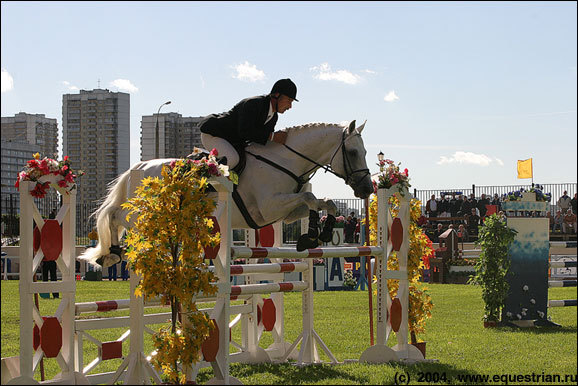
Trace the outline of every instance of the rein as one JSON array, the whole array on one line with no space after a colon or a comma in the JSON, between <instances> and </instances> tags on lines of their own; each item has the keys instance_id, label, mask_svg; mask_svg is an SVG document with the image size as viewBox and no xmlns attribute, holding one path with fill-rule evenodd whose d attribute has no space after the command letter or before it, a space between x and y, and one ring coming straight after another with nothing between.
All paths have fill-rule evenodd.
<instances>
[{"instance_id":1,"label":"rein","mask_svg":"<svg viewBox=\"0 0 578 386\"><path fill-rule=\"evenodd\" d=\"M314 164L315 166L299 176L296 175L284 167L259 155L256 155L247 151L247 153L252 155L257 159L270 165L284 172L293 178L298 184L298 186L295 192L299 192L305 183L311 180L318 168L323 168L325 172L329 172L342 179L345 180L346 184L349 184L355 174L360 172L364 173L363 176L355 181L356 182L360 180L370 173L369 168L352 170L351 164L345 148L346 132L344 129L342 136L341 143L335 151L330 160L329 165L323 165L285 144L282 145L295 154L308 161ZM342 149L343 159L346 176L340 174L333 170L331 165L340 148ZM309 175L312 171L314 174Z\"/></svg>"}]
</instances>

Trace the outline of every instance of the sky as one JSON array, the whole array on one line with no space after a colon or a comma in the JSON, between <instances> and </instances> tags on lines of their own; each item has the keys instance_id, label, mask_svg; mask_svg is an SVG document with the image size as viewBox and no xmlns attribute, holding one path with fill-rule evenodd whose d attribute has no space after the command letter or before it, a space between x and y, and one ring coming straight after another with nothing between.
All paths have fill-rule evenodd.
<instances>
[{"instance_id":1,"label":"sky","mask_svg":"<svg viewBox=\"0 0 578 386\"><path fill-rule=\"evenodd\" d=\"M226 111L246 97L267 94L276 80L289 77L297 84L297 100L292 109L279 116L276 129L314 122L368 121L362 135L367 151L367 164L373 174L377 172L377 152L409 169L411 189L469 188L473 185L530 184L530 179L517 179L517 160L533 159L534 183L565 183L577 181L577 2L165 2L49 2L1 1L1 116L23 112L56 118L61 131L63 94L101 88L130 93L131 165L140 160L140 123L142 115L153 115L166 100L173 102L160 111L196 117ZM311 181L317 198L354 199L353 192L341 179L321 171Z\"/></svg>"}]
</instances>

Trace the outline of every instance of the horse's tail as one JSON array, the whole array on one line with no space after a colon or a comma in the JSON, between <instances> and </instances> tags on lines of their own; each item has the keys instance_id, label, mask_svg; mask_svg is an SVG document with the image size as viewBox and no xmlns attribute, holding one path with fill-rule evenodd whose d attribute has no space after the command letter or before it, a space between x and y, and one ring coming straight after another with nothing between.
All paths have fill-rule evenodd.
<instances>
[{"instance_id":1,"label":"horse's tail","mask_svg":"<svg viewBox=\"0 0 578 386\"><path fill-rule=\"evenodd\" d=\"M94 247L86 248L85 252L77 258L87 261L92 264L96 264L96 261L99 257L110 254L111 238L111 232L112 218L116 212L121 210L120 205L127 201L127 188L130 171L129 169L110 183L106 198L99 208L90 217L96 217L96 227L98 235L98 244Z\"/></svg>"}]
</instances>

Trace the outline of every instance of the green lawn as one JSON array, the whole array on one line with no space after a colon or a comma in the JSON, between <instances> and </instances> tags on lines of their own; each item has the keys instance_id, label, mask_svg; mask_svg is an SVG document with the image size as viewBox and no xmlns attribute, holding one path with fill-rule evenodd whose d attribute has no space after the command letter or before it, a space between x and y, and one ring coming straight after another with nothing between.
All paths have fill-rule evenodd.
<instances>
[{"instance_id":1,"label":"green lawn","mask_svg":"<svg viewBox=\"0 0 578 386\"><path fill-rule=\"evenodd\" d=\"M419 338L427 341L427 358L436 360L412 365L371 365L351 363L335 366L326 364L300 367L289 364L277 365L231 365L231 374L246 384L394 384L397 376L407 373L411 384L429 383L468 384L492 383L497 384L576 384L577 360L577 307L551 308L547 314L562 327L524 329L502 328L484 329L482 324L483 304L479 287L467 285L429 284L428 287L434 301L433 318L428 321L427 333ZM315 292L314 300L315 314L315 329L339 361L357 360L369 344L368 294L360 291ZM2 357L18 356L19 344L18 281L2 281ZM128 298L129 282L90 282L77 282L77 302ZM292 342L301 331L301 293L288 293L285 298L286 320L286 340ZM577 288L551 288L549 294L551 299L577 299ZM104 341L115 340L123 333L123 329L95 331L93 336ZM51 299L39 299L42 315L53 315L59 301ZM101 363L94 372L113 371L121 364L119 359ZM85 344L85 365L97 356L96 346L89 342ZM59 371L55 359L46 359L45 364L47 376L52 377ZM479 380L461 381L457 378L465 375L496 377L497 382ZM204 383L212 377L212 369L201 369L197 382ZM271 334L265 332L261 347L267 347L272 341ZM548 376L562 376L561 382L548 382ZM110 312L106 316L128 315L127 311ZM518 383L506 377L527 376ZM233 330L233 338L239 340L239 327ZM168 312L168 309L156 308L148 312ZM128 341L123 345L125 355L128 351ZM146 338L147 350L152 350L150 343ZM565 375L574 377L564 383ZM96 317L95 313L84 317ZM390 346L395 344L392 336Z\"/></svg>"}]
</instances>

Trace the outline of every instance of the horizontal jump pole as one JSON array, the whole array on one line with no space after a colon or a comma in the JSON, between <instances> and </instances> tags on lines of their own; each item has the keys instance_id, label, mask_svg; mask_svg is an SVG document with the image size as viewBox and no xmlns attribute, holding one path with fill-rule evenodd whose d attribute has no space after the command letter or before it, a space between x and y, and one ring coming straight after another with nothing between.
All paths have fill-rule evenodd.
<instances>
[{"instance_id":1,"label":"horizontal jump pole","mask_svg":"<svg viewBox=\"0 0 578 386\"><path fill-rule=\"evenodd\" d=\"M355 257L360 256L376 256L383 255L383 248L374 246L366 246L362 247L334 247L309 249L299 252L295 248L287 247L258 248L240 247L232 247L231 252L232 258L294 258L298 259L315 258Z\"/></svg>"},{"instance_id":2,"label":"horizontal jump pole","mask_svg":"<svg viewBox=\"0 0 578 386\"><path fill-rule=\"evenodd\" d=\"M240 295L255 294L262 294L282 292L288 292L303 291L308 288L308 284L306 282L296 281L291 282L267 283L231 286L231 297Z\"/></svg>"},{"instance_id":3,"label":"horizontal jump pole","mask_svg":"<svg viewBox=\"0 0 578 386\"><path fill-rule=\"evenodd\" d=\"M562 307L577 306L577 300L575 299L571 299L573 300L549 300L548 303L548 307Z\"/></svg>"},{"instance_id":4,"label":"horizontal jump pole","mask_svg":"<svg viewBox=\"0 0 578 386\"><path fill-rule=\"evenodd\" d=\"M234 265L230 265L230 275L235 276L248 274L269 273L299 272L305 272L308 268L307 263L301 262L289 262L285 263L272 263L256 264ZM210 266L208 270L214 271L214 266Z\"/></svg>"},{"instance_id":5,"label":"horizontal jump pole","mask_svg":"<svg viewBox=\"0 0 578 386\"><path fill-rule=\"evenodd\" d=\"M573 248L577 248L577 241L550 241L550 247Z\"/></svg>"},{"instance_id":6,"label":"horizontal jump pole","mask_svg":"<svg viewBox=\"0 0 578 386\"><path fill-rule=\"evenodd\" d=\"M552 260L549 264L550 268L560 268L577 267L577 261L556 261L552 262Z\"/></svg>"},{"instance_id":7,"label":"horizontal jump pole","mask_svg":"<svg viewBox=\"0 0 578 386\"><path fill-rule=\"evenodd\" d=\"M576 287L577 285L577 280L560 280L558 281L548 281L549 288L550 287Z\"/></svg>"},{"instance_id":8,"label":"horizontal jump pole","mask_svg":"<svg viewBox=\"0 0 578 386\"><path fill-rule=\"evenodd\" d=\"M77 316L83 313L104 312L123 310L128 310L130 307L130 299L123 299L119 300L103 301L75 303L75 315ZM196 302L199 303L213 302L217 300L217 297L213 296L205 296L201 293L196 297ZM145 302L144 307L159 307L163 305L159 299L153 299L153 300ZM249 298L249 296L235 296L231 295L229 300L244 300Z\"/></svg>"}]
</instances>

